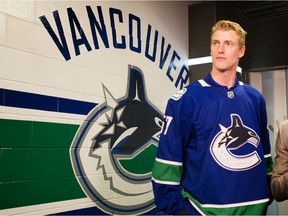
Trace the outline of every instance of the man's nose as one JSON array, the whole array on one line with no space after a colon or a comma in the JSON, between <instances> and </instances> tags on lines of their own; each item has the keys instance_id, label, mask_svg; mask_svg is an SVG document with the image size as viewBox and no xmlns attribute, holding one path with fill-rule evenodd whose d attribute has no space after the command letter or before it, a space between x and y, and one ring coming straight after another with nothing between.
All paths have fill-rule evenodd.
<instances>
[{"instance_id":1,"label":"man's nose","mask_svg":"<svg viewBox=\"0 0 288 216\"><path fill-rule=\"evenodd\" d=\"M224 53L224 44L219 44L218 51L218 53Z\"/></svg>"}]
</instances>

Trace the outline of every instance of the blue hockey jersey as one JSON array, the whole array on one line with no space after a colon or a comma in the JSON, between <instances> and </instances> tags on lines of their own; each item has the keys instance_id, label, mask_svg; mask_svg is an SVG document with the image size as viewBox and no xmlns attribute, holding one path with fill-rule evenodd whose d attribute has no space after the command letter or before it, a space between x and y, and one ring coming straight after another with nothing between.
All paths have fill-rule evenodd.
<instances>
[{"instance_id":1,"label":"blue hockey jersey","mask_svg":"<svg viewBox=\"0 0 288 216\"><path fill-rule=\"evenodd\" d=\"M158 150L152 173L152 180L156 206L168 214L179 214L185 208L189 215L196 214L209 215L262 214L269 200L269 186L267 181L266 174L272 171L273 162L270 153L270 145L267 124L266 105L263 96L254 88L237 80L233 87L229 89L216 83L210 74L203 79L195 82L184 88L169 99L165 114L165 122L162 129Z\"/></svg>"}]
</instances>

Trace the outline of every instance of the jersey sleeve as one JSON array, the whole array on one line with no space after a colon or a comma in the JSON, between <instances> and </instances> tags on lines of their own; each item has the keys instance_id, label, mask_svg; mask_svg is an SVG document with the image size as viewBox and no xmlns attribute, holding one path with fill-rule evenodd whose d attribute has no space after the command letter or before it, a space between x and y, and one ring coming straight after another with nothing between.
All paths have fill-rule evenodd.
<instances>
[{"instance_id":1,"label":"jersey sleeve","mask_svg":"<svg viewBox=\"0 0 288 216\"><path fill-rule=\"evenodd\" d=\"M157 154L152 172L152 181L155 200L155 203L158 208L168 214L179 215L185 208L185 203L187 202L182 195L182 187L180 185L183 167L183 151L185 151L185 135L189 126L189 112L189 106L187 103L187 98L184 97L180 99L170 99L168 102L165 113L165 121L162 128Z\"/></svg>"}]
</instances>

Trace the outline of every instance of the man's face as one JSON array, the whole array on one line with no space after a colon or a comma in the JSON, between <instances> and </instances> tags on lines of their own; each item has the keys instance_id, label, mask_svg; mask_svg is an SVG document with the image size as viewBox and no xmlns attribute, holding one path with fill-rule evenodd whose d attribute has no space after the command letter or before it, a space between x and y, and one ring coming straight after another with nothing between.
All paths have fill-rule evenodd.
<instances>
[{"instance_id":1,"label":"man's face","mask_svg":"<svg viewBox=\"0 0 288 216\"><path fill-rule=\"evenodd\" d=\"M239 59L244 55L245 51L245 47L240 48L239 43L239 37L236 33L235 31L231 30L228 31L216 30L212 36L211 41L211 52L213 64L213 69L215 69L221 72L230 71L230 70L235 71L238 65Z\"/></svg>"}]
</instances>

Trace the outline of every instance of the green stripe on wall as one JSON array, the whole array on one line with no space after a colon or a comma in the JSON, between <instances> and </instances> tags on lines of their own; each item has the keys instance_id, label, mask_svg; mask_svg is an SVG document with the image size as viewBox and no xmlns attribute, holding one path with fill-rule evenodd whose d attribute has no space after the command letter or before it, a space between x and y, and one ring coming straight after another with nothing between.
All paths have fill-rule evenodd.
<instances>
[{"instance_id":1,"label":"green stripe on wall","mask_svg":"<svg viewBox=\"0 0 288 216\"><path fill-rule=\"evenodd\" d=\"M0 119L0 126L1 130L0 135L0 197L1 195L0 209L12 208L16 207L68 200L86 197L76 179L71 165L69 151L70 146L79 125L74 125L55 123L39 122L27 121L9 120Z\"/></svg>"},{"instance_id":2,"label":"green stripe on wall","mask_svg":"<svg viewBox=\"0 0 288 216\"><path fill-rule=\"evenodd\" d=\"M152 144L150 145L140 153L133 158L131 159L119 159L119 161L124 168L129 172L137 174L145 174L151 172L155 160L157 149L158 148L154 145ZM142 162L145 161L145 163Z\"/></svg>"}]
</instances>

